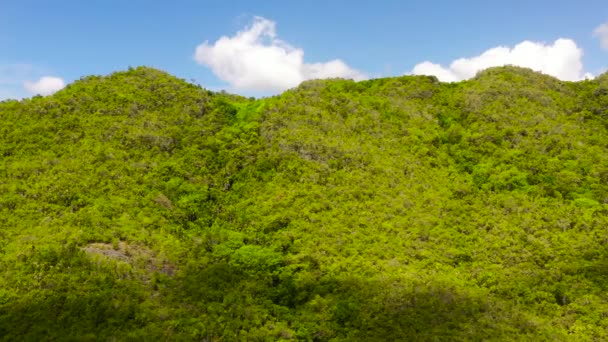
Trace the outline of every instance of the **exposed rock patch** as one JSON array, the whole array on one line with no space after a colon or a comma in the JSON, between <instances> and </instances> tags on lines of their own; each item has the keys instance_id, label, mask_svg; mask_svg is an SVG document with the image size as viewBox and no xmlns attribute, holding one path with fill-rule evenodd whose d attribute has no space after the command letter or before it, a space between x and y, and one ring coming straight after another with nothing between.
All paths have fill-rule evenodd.
<instances>
[{"instance_id":1,"label":"exposed rock patch","mask_svg":"<svg viewBox=\"0 0 608 342\"><path fill-rule=\"evenodd\" d=\"M106 243L91 243L81 248L86 253L91 256L99 256L103 258L126 262L135 268L146 270L148 272L160 272L170 276L174 274L175 270L175 266L167 260L159 256L153 251L141 245L129 244L125 241L121 241L116 244Z\"/></svg>"}]
</instances>

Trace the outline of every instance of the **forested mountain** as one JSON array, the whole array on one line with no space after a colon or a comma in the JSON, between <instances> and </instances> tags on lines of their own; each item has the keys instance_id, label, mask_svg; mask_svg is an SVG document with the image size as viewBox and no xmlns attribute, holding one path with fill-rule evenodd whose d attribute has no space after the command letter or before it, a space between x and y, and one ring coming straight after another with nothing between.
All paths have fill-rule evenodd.
<instances>
[{"instance_id":1,"label":"forested mountain","mask_svg":"<svg viewBox=\"0 0 608 342\"><path fill-rule=\"evenodd\" d=\"M204 90L160 71L142 67L106 76L84 77L52 96L0 102L0 341L78 340L313 341L480 341L607 341L608 335L608 73L590 81L566 82L517 67L490 68L469 81L441 84L435 77L407 76L356 82L342 79L308 81L280 95L258 100Z\"/></svg>"}]
</instances>

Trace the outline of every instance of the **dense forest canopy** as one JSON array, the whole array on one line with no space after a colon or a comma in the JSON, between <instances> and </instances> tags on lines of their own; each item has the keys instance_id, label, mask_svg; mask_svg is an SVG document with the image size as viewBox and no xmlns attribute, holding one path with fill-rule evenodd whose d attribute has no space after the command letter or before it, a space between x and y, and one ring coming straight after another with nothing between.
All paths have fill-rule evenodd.
<instances>
[{"instance_id":1,"label":"dense forest canopy","mask_svg":"<svg viewBox=\"0 0 608 342\"><path fill-rule=\"evenodd\" d=\"M0 102L0 340L12 340L383 341L453 341L462 340L583 341L608 340L608 73L588 81L566 82L526 69L507 67L489 69L462 83L439 83L435 77L407 76L357 82L339 79L308 81L278 96L256 99L208 91L157 70L142 67L106 76L87 76L51 96Z\"/></svg>"}]
</instances>

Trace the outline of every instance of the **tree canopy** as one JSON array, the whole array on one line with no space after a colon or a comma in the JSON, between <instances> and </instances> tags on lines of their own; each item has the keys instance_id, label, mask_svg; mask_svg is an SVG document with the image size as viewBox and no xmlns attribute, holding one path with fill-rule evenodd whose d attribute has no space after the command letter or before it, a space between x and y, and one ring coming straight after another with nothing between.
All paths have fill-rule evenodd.
<instances>
[{"instance_id":1,"label":"tree canopy","mask_svg":"<svg viewBox=\"0 0 608 342\"><path fill-rule=\"evenodd\" d=\"M435 77L407 76L358 82L340 79L308 81L280 95L259 100L209 91L158 70L142 67L105 76L87 76L51 96L0 102L0 340L18 340L393 341L402 340L431 341L503 340L599 341L608 339L608 73L588 81L566 82L528 70L511 66L488 69L467 82L439 83Z\"/></svg>"}]
</instances>

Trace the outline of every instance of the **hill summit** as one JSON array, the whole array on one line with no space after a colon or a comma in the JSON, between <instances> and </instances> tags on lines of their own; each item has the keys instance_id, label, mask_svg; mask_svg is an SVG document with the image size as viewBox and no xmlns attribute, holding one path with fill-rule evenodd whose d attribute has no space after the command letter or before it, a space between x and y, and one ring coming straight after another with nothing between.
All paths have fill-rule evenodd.
<instances>
[{"instance_id":1,"label":"hill summit","mask_svg":"<svg viewBox=\"0 0 608 342\"><path fill-rule=\"evenodd\" d=\"M280 95L258 100L229 94L212 92L154 69L142 67L105 76L87 76L51 96L0 102L0 340L180 340L233 341L299 340L312 341L605 340L608 336L607 220L608 208L608 85L605 74L593 80L569 83L516 67L491 68L466 82L440 84L435 77L407 76L357 82L339 79L308 81Z\"/></svg>"}]
</instances>

